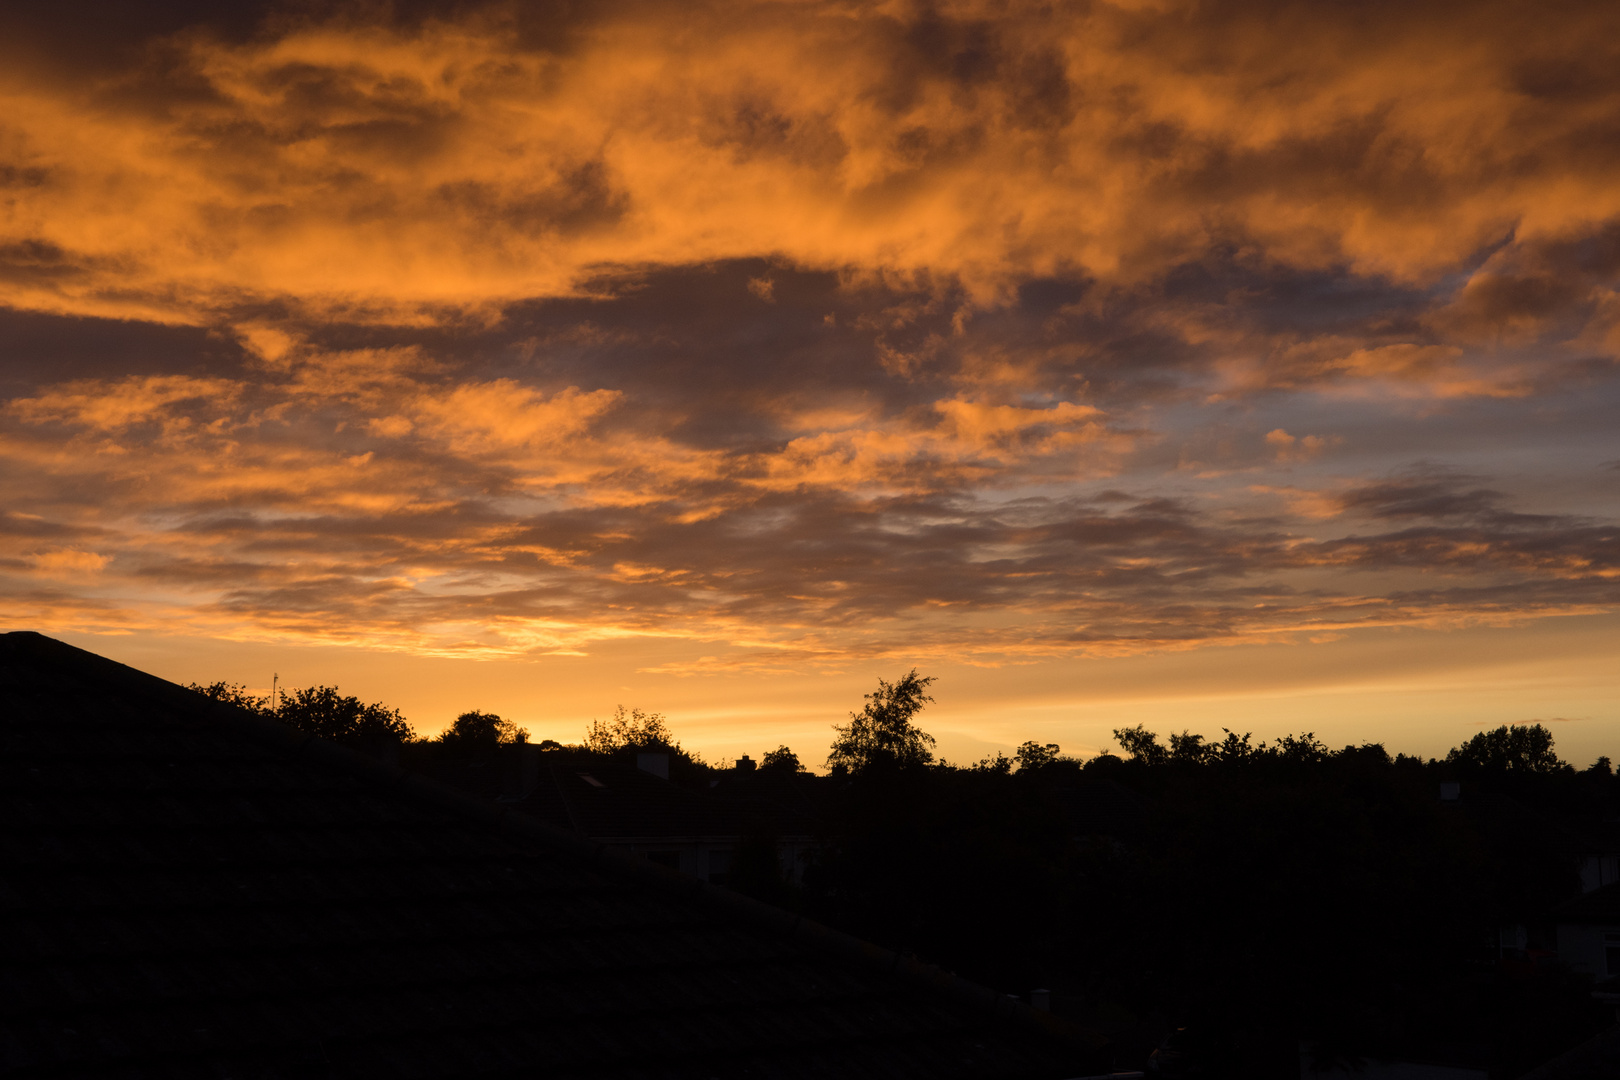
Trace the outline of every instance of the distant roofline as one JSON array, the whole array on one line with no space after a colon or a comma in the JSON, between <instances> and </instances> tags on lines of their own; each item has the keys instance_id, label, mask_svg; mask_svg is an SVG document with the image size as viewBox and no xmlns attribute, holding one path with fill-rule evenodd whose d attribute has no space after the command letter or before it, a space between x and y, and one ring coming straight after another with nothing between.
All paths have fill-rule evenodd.
<instances>
[{"instance_id":1,"label":"distant roofline","mask_svg":"<svg viewBox=\"0 0 1620 1080\"><path fill-rule=\"evenodd\" d=\"M1547 917L1553 922L1574 925L1620 925L1620 882L1612 882L1561 903L1550 910Z\"/></svg>"},{"instance_id":2,"label":"distant roofline","mask_svg":"<svg viewBox=\"0 0 1620 1080\"><path fill-rule=\"evenodd\" d=\"M360 775L362 779L494 828L510 837L552 846L607 875L698 899L764 929L804 944L894 974L898 978L1060 1040L1096 1048L1102 1041L1098 1034L1027 1005L1012 994L974 983L943 969L730 890L637 857L601 841L592 840L349 749L99 655L31 630L0 633L0 663L6 654L87 664L105 682L167 701L226 726L283 753L331 769Z\"/></svg>"}]
</instances>

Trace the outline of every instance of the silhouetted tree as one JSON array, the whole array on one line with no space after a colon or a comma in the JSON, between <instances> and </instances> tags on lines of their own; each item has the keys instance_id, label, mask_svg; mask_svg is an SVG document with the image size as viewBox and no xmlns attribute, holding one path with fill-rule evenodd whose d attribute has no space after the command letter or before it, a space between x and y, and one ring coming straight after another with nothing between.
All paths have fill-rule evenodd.
<instances>
[{"instance_id":1,"label":"silhouetted tree","mask_svg":"<svg viewBox=\"0 0 1620 1080\"><path fill-rule=\"evenodd\" d=\"M639 709L627 709L622 705L617 707L614 716L607 721L593 720L585 732L584 748L587 752L613 758L632 765L637 754L645 752L662 752L668 755L670 781L677 784L706 788L713 771L699 753L685 750L675 737L662 714L645 712Z\"/></svg>"},{"instance_id":2,"label":"silhouetted tree","mask_svg":"<svg viewBox=\"0 0 1620 1080\"><path fill-rule=\"evenodd\" d=\"M932 698L925 692L935 677L921 677L914 669L892 684L880 678L878 689L867 697L862 712L852 712L849 725L834 725L836 736L826 763L836 772L859 774L875 769L886 771L915 768L932 764L935 739L915 726L913 719Z\"/></svg>"},{"instance_id":3,"label":"silhouetted tree","mask_svg":"<svg viewBox=\"0 0 1620 1080\"><path fill-rule=\"evenodd\" d=\"M1022 744L1017 750L1015 755L1020 771L1035 771L1052 764L1058 760L1061 747L1056 743L1042 744L1030 740Z\"/></svg>"},{"instance_id":4,"label":"silhouetted tree","mask_svg":"<svg viewBox=\"0 0 1620 1080\"><path fill-rule=\"evenodd\" d=\"M657 749L679 751L680 747L667 725L665 717L658 713L646 713L639 709L627 709L620 704L609 721L593 720L585 732L584 747L593 753L615 754L628 749L642 750Z\"/></svg>"},{"instance_id":5,"label":"silhouetted tree","mask_svg":"<svg viewBox=\"0 0 1620 1080\"><path fill-rule=\"evenodd\" d=\"M1010 774L1015 763L1014 759L1009 757L1004 753L998 750L993 754L988 755L968 767L970 771L994 773L1000 775Z\"/></svg>"},{"instance_id":6,"label":"silhouetted tree","mask_svg":"<svg viewBox=\"0 0 1620 1080\"><path fill-rule=\"evenodd\" d=\"M1284 736L1271 746L1261 745L1261 752L1268 754L1275 760L1294 765L1318 765L1330 759L1332 753L1326 745L1317 740L1313 732L1307 732L1298 736L1290 734ZM1384 765L1390 764L1387 752L1381 744L1368 744L1359 749L1363 756ZM1354 748L1347 747L1343 753L1351 753Z\"/></svg>"},{"instance_id":7,"label":"silhouetted tree","mask_svg":"<svg viewBox=\"0 0 1620 1080\"><path fill-rule=\"evenodd\" d=\"M1169 758L1174 761L1197 764L1206 761L1209 756L1209 748L1204 745L1204 736L1183 731L1180 735L1173 734L1169 735Z\"/></svg>"},{"instance_id":8,"label":"silhouetted tree","mask_svg":"<svg viewBox=\"0 0 1620 1080\"><path fill-rule=\"evenodd\" d=\"M1546 727L1539 724L1504 726L1478 733L1467 742L1449 752L1445 761L1462 772L1476 772L1499 775L1549 774L1566 768L1553 750L1553 736Z\"/></svg>"},{"instance_id":9,"label":"silhouetted tree","mask_svg":"<svg viewBox=\"0 0 1620 1080\"><path fill-rule=\"evenodd\" d=\"M795 753L785 745L780 745L777 749L765 752L760 766L761 770L771 770L792 773L804 772L804 767Z\"/></svg>"},{"instance_id":10,"label":"silhouetted tree","mask_svg":"<svg viewBox=\"0 0 1620 1080\"><path fill-rule=\"evenodd\" d=\"M529 732L514 723L495 714L475 710L460 714L449 728L441 734L438 741L446 746L461 749L485 748L503 745L522 744L528 742Z\"/></svg>"},{"instance_id":11,"label":"silhouetted tree","mask_svg":"<svg viewBox=\"0 0 1620 1080\"><path fill-rule=\"evenodd\" d=\"M1158 743L1158 736L1141 725L1113 730L1113 735L1118 744L1130 755L1130 759L1150 765L1162 763L1169 757L1165 748Z\"/></svg>"},{"instance_id":12,"label":"silhouetted tree","mask_svg":"<svg viewBox=\"0 0 1620 1080\"><path fill-rule=\"evenodd\" d=\"M363 704L357 697L342 695L336 687L314 686L284 694L279 710L274 714L281 721L303 732L349 745L359 745L373 738L393 738L407 743L416 737L407 720L397 711L381 704Z\"/></svg>"},{"instance_id":13,"label":"silhouetted tree","mask_svg":"<svg viewBox=\"0 0 1620 1080\"><path fill-rule=\"evenodd\" d=\"M262 714L270 713L271 700L269 695L251 695L244 684L237 684L224 681L218 681L205 686L194 682L186 684L187 688L211 698Z\"/></svg>"},{"instance_id":14,"label":"silhouetted tree","mask_svg":"<svg viewBox=\"0 0 1620 1080\"><path fill-rule=\"evenodd\" d=\"M1441 762L1391 754L1378 743L1332 749L1308 732L1266 742L1226 729L1215 740L1184 732L1167 741L1138 725L1115 732L1130 762L1106 753L1080 764L1030 740L1013 760L1000 753L973 765L869 771L825 788L828 842L796 895L808 915L995 985L1046 987L1097 1015L1117 1009L1116 1037L1155 1014L1223 1035L1225 1063L1209 1060L1206 1077L1288 1075L1301 1037L1346 1054L1367 1056L1429 1041L1492 1042L1513 1076L1604 1020L1573 979L1559 974L1497 973L1483 944L1503 922L1530 922L1580 888L1558 842L1563 830L1591 827L1620 810L1620 781L1609 762L1577 773L1556 760L1549 737L1530 730L1486 732ZM882 685L848 727L869 727L890 696ZM1441 802L1437 784L1456 773L1465 779L1462 803ZM1323 934L1332 937L1331 978L1321 977ZM1042 931L1011 944L1006 927L1028 924ZM1490 788L1490 769L1523 780Z\"/></svg>"}]
</instances>

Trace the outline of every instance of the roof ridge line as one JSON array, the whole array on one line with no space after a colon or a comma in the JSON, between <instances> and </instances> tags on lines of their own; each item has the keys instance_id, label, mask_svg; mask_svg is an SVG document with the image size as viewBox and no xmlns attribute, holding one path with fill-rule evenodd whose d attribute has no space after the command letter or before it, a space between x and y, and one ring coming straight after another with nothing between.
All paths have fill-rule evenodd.
<instances>
[{"instance_id":1,"label":"roof ridge line","mask_svg":"<svg viewBox=\"0 0 1620 1080\"><path fill-rule=\"evenodd\" d=\"M670 892L698 897L764 929L891 973L907 981L1054 1038L1095 1048L1103 1041L1101 1035L1026 1004L1014 995L963 978L942 968L828 926L810 918L681 873L554 826L522 812L492 804L457 789L219 699L213 699L162 678L31 630L0 633L0 644L95 664L98 675L110 682L121 683L195 711L198 702L207 703L200 714L211 721L220 722L291 756L346 772L496 828L504 833L558 848L616 877L637 881Z\"/></svg>"}]
</instances>

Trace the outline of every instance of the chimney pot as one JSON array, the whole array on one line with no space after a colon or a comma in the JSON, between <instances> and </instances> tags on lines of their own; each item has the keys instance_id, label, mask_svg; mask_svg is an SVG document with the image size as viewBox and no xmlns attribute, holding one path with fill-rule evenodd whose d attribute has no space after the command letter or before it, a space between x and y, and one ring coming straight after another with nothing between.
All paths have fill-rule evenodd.
<instances>
[{"instance_id":1,"label":"chimney pot","mask_svg":"<svg viewBox=\"0 0 1620 1080\"><path fill-rule=\"evenodd\" d=\"M743 755L736 760L736 770L739 772L751 772L755 770L756 764L749 756Z\"/></svg>"}]
</instances>

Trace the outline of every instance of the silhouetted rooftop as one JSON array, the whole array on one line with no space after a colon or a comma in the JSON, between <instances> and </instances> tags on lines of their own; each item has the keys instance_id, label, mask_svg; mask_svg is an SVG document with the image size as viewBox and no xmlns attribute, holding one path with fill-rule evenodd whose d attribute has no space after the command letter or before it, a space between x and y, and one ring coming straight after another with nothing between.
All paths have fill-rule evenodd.
<instances>
[{"instance_id":1,"label":"silhouetted rooftop","mask_svg":"<svg viewBox=\"0 0 1620 1080\"><path fill-rule=\"evenodd\" d=\"M1601 887L1553 908L1551 915L1554 921L1564 923L1608 924L1620 925L1620 882Z\"/></svg>"},{"instance_id":2,"label":"silhouetted rooftop","mask_svg":"<svg viewBox=\"0 0 1620 1080\"><path fill-rule=\"evenodd\" d=\"M1611 1080L1620 1074L1620 1026L1615 1026L1521 1076L1518 1080Z\"/></svg>"},{"instance_id":3,"label":"silhouetted rooftop","mask_svg":"<svg viewBox=\"0 0 1620 1080\"><path fill-rule=\"evenodd\" d=\"M1106 778L1083 778L1054 793L1073 827L1079 833L1125 838L1138 836L1146 828L1149 812L1147 801L1137 792Z\"/></svg>"},{"instance_id":4,"label":"silhouetted rooftop","mask_svg":"<svg viewBox=\"0 0 1620 1080\"><path fill-rule=\"evenodd\" d=\"M1059 1077L1083 1071L1083 1044L1058 1038L1048 1018L922 965L658 867L632 861L568 834L33 633L0 635L0 835L6 872L0 880L0 1055L6 1075L276 1077L367 1076L822 1077Z\"/></svg>"},{"instance_id":5,"label":"silhouetted rooftop","mask_svg":"<svg viewBox=\"0 0 1620 1080\"><path fill-rule=\"evenodd\" d=\"M542 788L548 784L560 795L571 826L581 834L597 839L666 836L687 836L808 835L814 830L810 821L801 814L762 798L727 798L686 790L632 766L600 763L562 751L542 755L546 767L541 778Z\"/></svg>"}]
</instances>

